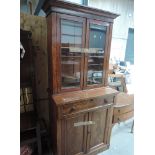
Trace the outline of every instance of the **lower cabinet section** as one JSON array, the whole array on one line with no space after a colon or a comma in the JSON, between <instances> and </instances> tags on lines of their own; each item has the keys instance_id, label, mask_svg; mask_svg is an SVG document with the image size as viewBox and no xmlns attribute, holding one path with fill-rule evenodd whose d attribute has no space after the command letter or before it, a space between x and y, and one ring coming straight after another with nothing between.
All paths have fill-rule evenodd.
<instances>
[{"instance_id":1,"label":"lower cabinet section","mask_svg":"<svg viewBox=\"0 0 155 155\"><path fill-rule=\"evenodd\" d=\"M112 118L111 112L112 110L111 104L108 108L103 106L90 112L83 113L78 115L73 115L73 116L62 119L62 137L64 137L62 143L62 147L65 152L65 155L81 155L91 153L96 153L96 151L101 150L105 148L106 149L109 145L109 140L110 136L109 134L111 126L110 126Z\"/></svg>"},{"instance_id":2,"label":"lower cabinet section","mask_svg":"<svg viewBox=\"0 0 155 155\"><path fill-rule=\"evenodd\" d=\"M60 93L59 95L53 96L53 103L51 104L55 104L55 109L57 110L55 118L56 118L56 120L52 122L55 123L53 130L53 135L55 134L56 138L52 137L52 142L56 148L54 148L54 155L96 155L96 154L105 150L108 149L110 142L110 137L112 125L113 106L115 94L108 95L108 97L103 95L104 96L98 96L92 99L93 95L89 99L84 98L81 101L81 97L77 103L77 95L76 97L76 101L72 101L68 103L69 99L65 98L61 99L56 97L61 97ZM65 103L63 102L57 102L60 101L65 101ZM84 107L80 104L80 102L82 103ZM110 101L109 98L113 98ZM78 106L75 105L76 102ZM70 94L73 98L72 94ZM63 96L64 97L64 93Z\"/></svg>"}]
</instances>

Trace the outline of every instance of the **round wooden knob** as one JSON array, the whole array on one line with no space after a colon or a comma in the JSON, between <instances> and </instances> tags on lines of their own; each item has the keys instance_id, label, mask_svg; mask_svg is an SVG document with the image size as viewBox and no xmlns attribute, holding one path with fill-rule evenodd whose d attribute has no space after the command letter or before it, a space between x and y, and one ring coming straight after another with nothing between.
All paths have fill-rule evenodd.
<instances>
[{"instance_id":1,"label":"round wooden knob","mask_svg":"<svg viewBox=\"0 0 155 155\"><path fill-rule=\"evenodd\" d=\"M94 99L90 99L91 102L95 100Z\"/></svg>"},{"instance_id":2,"label":"round wooden knob","mask_svg":"<svg viewBox=\"0 0 155 155\"><path fill-rule=\"evenodd\" d=\"M76 109L76 107L74 106L72 106L71 111L77 110Z\"/></svg>"}]
</instances>

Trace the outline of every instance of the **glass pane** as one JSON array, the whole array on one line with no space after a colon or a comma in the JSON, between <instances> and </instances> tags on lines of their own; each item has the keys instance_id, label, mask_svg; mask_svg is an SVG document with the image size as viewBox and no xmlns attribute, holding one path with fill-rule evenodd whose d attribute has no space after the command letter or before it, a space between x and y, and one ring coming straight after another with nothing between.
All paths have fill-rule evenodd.
<instances>
[{"instance_id":1,"label":"glass pane","mask_svg":"<svg viewBox=\"0 0 155 155\"><path fill-rule=\"evenodd\" d=\"M62 21L61 19L61 66L62 84L62 88L71 88L80 87L80 80L81 62L82 43L82 23L63 19Z\"/></svg>"},{"instance_id":2,"label":"glass pane","mask_svg":"<svg viewBox=\"0 0 155 155\"><path fill-rule=\"evenodd\" d=\"M102 84L103 82L103 72L104 54L105 49L106 33L106 27L102 25L90 24L90 34L89 43L88 60L88 66L87 81L87 85L98 84Z\"/></svg>"}]
</instances>

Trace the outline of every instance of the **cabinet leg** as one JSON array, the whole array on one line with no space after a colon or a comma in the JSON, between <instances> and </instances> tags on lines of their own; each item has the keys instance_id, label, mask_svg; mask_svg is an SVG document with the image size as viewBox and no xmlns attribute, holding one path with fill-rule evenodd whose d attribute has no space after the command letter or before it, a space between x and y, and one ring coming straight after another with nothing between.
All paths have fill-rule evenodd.
<instances>
[{"instance_id":1,"label":"cabinet leg","mask_svg":"<svg viewBox=\"0 0 155 155\"><path fill-rule=\"evenodd\" d=\"M132 125L131 129L131 133L133 133L134 123L134 119Z\"/></svg>"}]
</instances>

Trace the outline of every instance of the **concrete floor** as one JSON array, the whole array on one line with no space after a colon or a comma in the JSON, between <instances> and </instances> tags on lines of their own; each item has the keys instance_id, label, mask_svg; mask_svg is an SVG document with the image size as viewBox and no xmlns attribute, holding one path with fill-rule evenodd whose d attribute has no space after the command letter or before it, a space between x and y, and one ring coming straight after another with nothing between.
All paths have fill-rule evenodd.
<instances>
[{"instance_id":1,"label":"concrete floor","mask_svg":"<svg viewBox=\"0 0 155 155\"><path fill-rule=\"evenodd\" d=\"M97 155L134 155L134 134L132 133L130 133L133 120L134 119L131 119L127 121L119 124L117 124L113 127L112 132L110 147L108 150L103 152Z\"/></svg>"}]
</instances>

